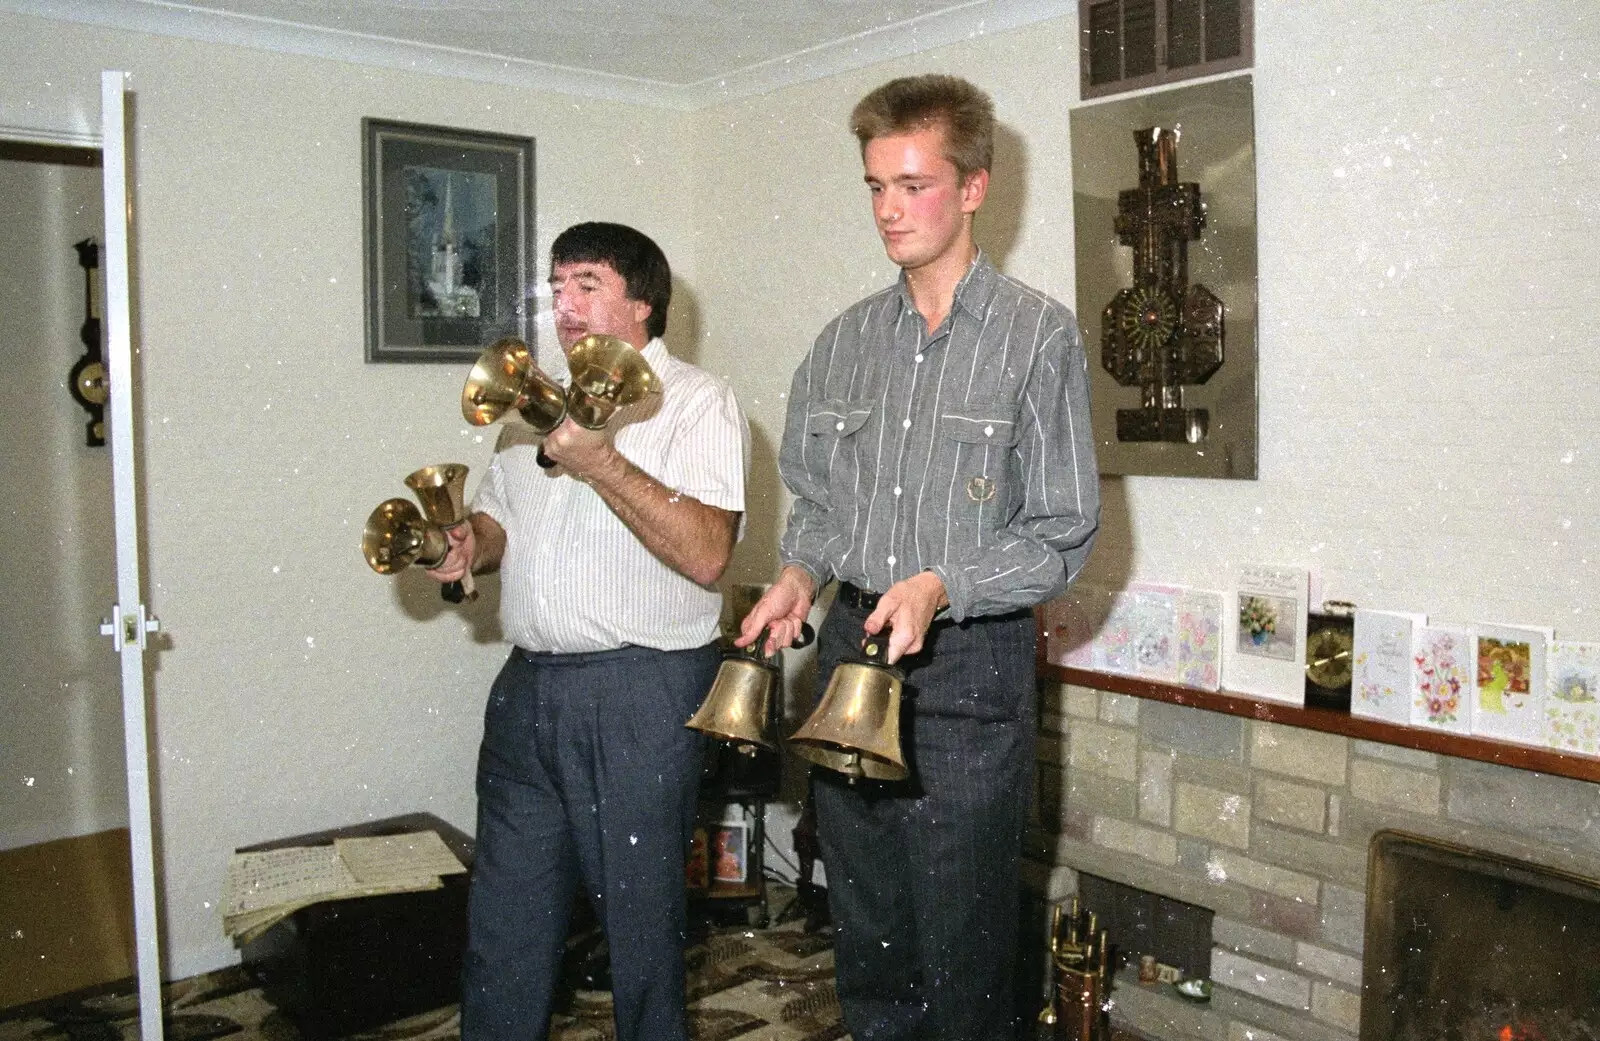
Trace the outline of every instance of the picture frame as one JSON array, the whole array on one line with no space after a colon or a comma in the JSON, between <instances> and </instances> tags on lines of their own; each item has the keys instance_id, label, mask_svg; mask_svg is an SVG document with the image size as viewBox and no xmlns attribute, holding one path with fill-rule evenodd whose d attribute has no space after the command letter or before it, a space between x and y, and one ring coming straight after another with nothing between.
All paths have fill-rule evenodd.
<instances>
[{"instance_id":1,"label":"picture frame","mask_svg":"<svg viewBox=\"0 0 1600 1041\"><path fill-rule=\"evenodd\" d=\"M531 138L364 117L362 121L366 362L450 362L474 360L491 341L510 334L530 342L531 317L524 301L534 270L535 141Z\"/></svg>"},{"instance_id":2,"label":"picture frame","mask_svg":"<svg viewBox=\"0 0 1600 1041\"><path fill-rule=\"evenodd\" d=\"M1077 315L1089 361L1090 416L1100 474L1255 480L1258 475L1258 263L1253 81L1249 74L1079 105L1070 112ZM1145 150L1156 130L1170 139L1171 154L1152 147L1147 166ZM1221 322L1212 326L1206 303L1221 306ZM1146 233L1159 245L1148 248Z\"/></svg>"}]
</instances>

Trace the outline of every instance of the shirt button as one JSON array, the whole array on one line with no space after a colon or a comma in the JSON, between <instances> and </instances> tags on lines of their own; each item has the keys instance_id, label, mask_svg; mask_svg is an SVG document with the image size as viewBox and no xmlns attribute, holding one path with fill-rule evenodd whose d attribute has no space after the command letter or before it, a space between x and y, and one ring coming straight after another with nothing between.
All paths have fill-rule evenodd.
<instances>
[{"instance_id":1,"label":"shirt button","mask_svg":"<svg viewBox=\"0 0 1600 1041\"><path fill-rule=\"evenodd\" d=\"M843 431L845 427L845 423L841 421L836 424L836 431Z\"/></svg>"},{"instance_id":2,"label":"shirt button","mask_svg":"<svg viewBox=\"0 0 1600 1041\"><path fill-rule=\"evenodd\" d=\"M893 494L896 496L901 496L903 491L902 487L896 486L893 490Z\"/></svg>"},{"instance_id":3,"label":"shirt button","mask_svg":"<svg viewBox=\"0 0 1600 1041\"><path fill-rule=\"evenodd\" d=\"M896 563L897 559L893 554L887 558L887 563L892 566Z\"/></svg>"},{"instance_id":4,"label":"shirt button","mask_svg":"<svg viewBox=\"0 0 1600 1041\"><path fill-rule=\"evenodd\" d=\"M992 436L994 431L993 425L989 425L984 428L984 432L986 436Z\"/></svg>"},{"instance_id":5,"label":"shirt button","mask_svg":"<svg viewBox=\"0 0 1600 1041\"><path fill-rule=\"evenodd\" d=\"M909 429L911 425L911 420L908 418L902 421L902 428Z\"/></svg>"},{"instance_id":6,"label":"shirt button","mask_svg":"<svg viewBox=\"0 0 1600 1041\"><path fill-rule=\"evenodd\" d=\"M921 353L917 353L914 358L915 362L919 364L923 362L925 356Z\"/></svg>"}]
</instances>

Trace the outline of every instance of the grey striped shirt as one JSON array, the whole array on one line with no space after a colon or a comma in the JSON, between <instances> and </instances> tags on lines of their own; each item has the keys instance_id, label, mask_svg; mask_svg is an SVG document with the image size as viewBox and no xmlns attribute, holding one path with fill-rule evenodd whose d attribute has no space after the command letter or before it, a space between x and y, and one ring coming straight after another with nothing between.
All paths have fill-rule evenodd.
<instances>
[{"instance_id":1,"label":"grey striped shirt","mask_svg":"<svg viewBox=\"0 0 1600 1041\"><path fill-rule=\"evenodd\" d=\"M1057 596L1084 565L1099 523L1098 477L1088 410L1087 364L1074 316L1065 306L1001 273L981 253L957 288L949 317L930 335L902 280L850 308L825 328L794 377L778 468L796 498L780 548L785 563L803 566L820 584L834 577L877 592L926 569L942 578L955 620L1028 607Z\"/></svg>"}]
</instances>

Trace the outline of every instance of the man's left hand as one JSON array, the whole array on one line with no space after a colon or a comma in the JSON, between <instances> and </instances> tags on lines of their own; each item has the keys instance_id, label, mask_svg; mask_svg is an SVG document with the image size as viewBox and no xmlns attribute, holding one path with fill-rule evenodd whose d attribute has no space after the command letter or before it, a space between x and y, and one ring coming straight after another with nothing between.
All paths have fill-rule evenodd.
<instances>
[{"instance_id":1,"label":"man's left hand","mask_svg":"<svg viewBox=\"0 0 1600 1041\"><path fill-rule=\"evenodd\" d=\"M864 623L864 630L871 635L877 635L886 624L891 628L886 660L891 665L904 656L917 653L922 649L924 637L936 613L950 603L942 581L934 572L925 571L895 584L882 594L877 606Z\"/></svg>"}]
</instances>

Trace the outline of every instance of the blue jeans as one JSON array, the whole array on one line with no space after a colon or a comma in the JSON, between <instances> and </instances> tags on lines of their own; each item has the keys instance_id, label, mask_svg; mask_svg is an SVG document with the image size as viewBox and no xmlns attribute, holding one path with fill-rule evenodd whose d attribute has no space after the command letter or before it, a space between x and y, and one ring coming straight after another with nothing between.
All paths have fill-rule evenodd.
<instances>
[{"instance_id":1,"label":"blue jeans","mask_svg":"<svg viewBox=\"0 0 1600 1041\"><path fill-rule=\"evenodd\" d=\"M574 896L580 882L609 940L618 1041L685 1041L686 852L695 814L703 738L683 726L714 681L720 656L714 644L693 650L668 652L632 647L589 654L543 655L514 650L489 692L477 777L478 815L461 1017L462 1041L534 1041L546 1038Z\"/></svg>"},{"instance_id":2,"label":"blue jeans","mask_svg":"<svg viewBox=\"0 0 1600 1041\"><path fill-rule=\"evenodd\" d=\"M906 675L902 699L901 742L911 775L906 781L847 783L842 774L823 768L812 768L819 840L834 925L837 985L845 1022L855 1041L926 1039L993 1041L1014 1037L1013 973L1018 937L1021 845L1031 797L1035 750L1035 622L1030 612L1000 618L938 623L929 632L923 651L899 663ZM821 632L817 676L824 682L841 656L858 649L867 613L835 600Z\"/></svg>"}]
</instances>

